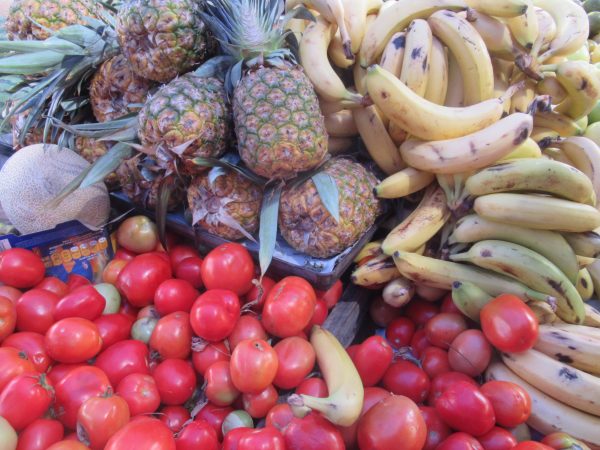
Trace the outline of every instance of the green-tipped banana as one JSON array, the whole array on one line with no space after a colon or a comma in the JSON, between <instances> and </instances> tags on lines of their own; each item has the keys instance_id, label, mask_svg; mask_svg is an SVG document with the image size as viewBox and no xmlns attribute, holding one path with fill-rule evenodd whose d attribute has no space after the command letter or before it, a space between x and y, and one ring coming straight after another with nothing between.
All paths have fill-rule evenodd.
<instances>
[{"instance_id":1,"label":"green-tipped banana","mask_svg":"<svg viewBox=\"0 0 600 450\"><path fill-rule=\"evenodd\" d=\"M588 232L578 233L563 233L564 237L577 255L593 258L598 258L600 255L600 234L593 231Z\"/></svg>"},{"instance_id":2,"label":"green-tipped banana","mask_svg":"<svg viewBox=\"0 0 600 450\"><path fill-rule=\"evenodd\" d=\"M589 273L593 283L595 295L600 298L600 260L598 260L591 265L586 267Z\"/></svg>"},{"instance_id":3,"label":"green-tipped banana","mask_svg":"<svg viewBox=\"0 0 600 450\"><path fill-rule=\"evenodd\" d=\"M592 279L590 274L587 268L582 268L579 272L578 278L577 279L576 288L582 299L585 301L589 300L593 295L594 291L594 287Z\"/></svg>"},{"instance_id":4,"label":"green-tipped banana","mask_svg":"<svg viewBox=\"0 0 600 450\"><path fill-rule=\"evenodd\" d=\"M542 152L538 144L530 137L523 143L516 148L509 154L505 157L500 160L500 162L516 159L531 158L542 158Z\"/></svg>"},{"instance_id":5,"label":"green-tipped banana","mask_svg":"<svg viewBox=\"0 0 600 450\"><path fill-rule=\"evenodd\" d=\"M481 309L494 298L494 297L489 294L471 282L461 281L455 281L452 286L452 298L455 305L462 313L474 321L479 322Z\"/></svg>"},{"instance_id":6,"label":"green-tipped banana","mask_svg":"<svg viewBox=\"0 0 600 450\"><path fill-rule=\"evenodd\" d=\"M576 288L559 268L546 258L539 254L525 247L510 242L495 240L487 240L476 243L468 252L450 256L453 261L469 262L478 266L515 279L532 289L555 297L557 301L557 315L565 322L582 324L585 317L585 305Z\"/></svg>"},{"instance_id":7,"label":"green-tipped banana","mask_svg":"<svg viewBox=\"0 0 600 450\"><path fill-rule=\"evenodd\" d=\"M576 281L579 270L576 254L562 235L553 231L537 230L491 221L474 214L461 218L457 223L453 232L449 238L449 244L462 243L471 243L489 239L506 241L521 245L540 254L555 264L574 285Z\"/></svg>"},{"instance_id":8,"label":"green-tipped banana","mask_svg":"<svg viewBox=\"0 0 600 450\"><path fill-rule=\"evenodd\" d=\"M484 169L467 179L466 188L471 195L478 196L496 193L520 191L552 194L570 200L595 206L596 198L592 182L583 172L571 166L557 161L539 158L541 159L521 159L500 163Z\"/></svg>"}]
</instances>

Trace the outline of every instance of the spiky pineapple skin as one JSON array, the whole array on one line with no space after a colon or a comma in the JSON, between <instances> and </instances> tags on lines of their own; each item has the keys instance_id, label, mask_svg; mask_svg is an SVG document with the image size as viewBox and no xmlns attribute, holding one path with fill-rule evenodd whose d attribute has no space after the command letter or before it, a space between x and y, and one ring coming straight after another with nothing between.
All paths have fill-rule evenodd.
<instances>
[{"instance_id":1,"label":"spiky pineapple skin","mask_svg":"<svg viewBox=\"0 0 600 450\"><path fill-rule=\"evenodd\" d=\"M98 122L104 122L116 119L125 115L140 110L132 105L144 103L149 91L153 86L152 82L135 74L124 55L117 55L102 64L92 78L89 89L90 95L90 103L95 117Z\"/></svg>"},{"instance_id":2,"label":"spiky pineapple skin","mask_svg":"<svg viewBox=\"0 0 600 450\"><path fill-rule=\"evenodd\" d=\"M108 142L82 136L77 136L75 140L75 149L80 155L90 163L94 163L98 159L109 151L112 145ZM114 172L105 177L104 181L110 191L119 188L119 178L115 172Z\"/></svg>"},{"instance_id":3,"label":"spiky pineapple skin","mask_svg":"<svg viewBox=\"0 0 600 450\"><path fill-rule=\"evenodd\" d=\"M323 161L327 154L327 146L328 138L323 118L313 86L300 67L289 64L284 67L262 67L251 71L243 77L234 90L233 105L234 122L240 156L248 167L258 175L271 179L289 179L294 177L297 173L313 169Z\"/></svg>"},{"instance_id":4,"label":"spiky pineapple skin","mask_svg":"<svg viewBox=\"0 0 600 450\"><path fill-rule=\"evenodd\" d=\"M260 211L263 193L261 188L236 172L229 171L214 179L212 184L208 173L202 174L194 178L187 190L188 204L192 212L195 224L209 232L229 240L237 240L245 237L241 232L220 221L219 213L224 212L234 220L244 229L251 234L258 231Z\"/></svg>"},{"instance_id":5,"label":"spiky pineapple skin","mask_svg":"<svg viewBox=\"0 0 600 450\"><path fill-rule=\"evenodd\" d=\"M358 163L348 159L334 159L325 164L324 172L332 177L336 184L339 194L339 224L330 214L322 203L313 181L309 179L297 187L289 187L282 193L279 212L279 229L285 240L295 249L314 257L325 258L338 254L354 244L367 229L373 225L380 212L380 203L372 192L377 183L375 176Z\"/></svg>"},{"instance_id":6,"label":"spiky pineapple skin","mask_svg":"<svg viewBox=\"0 0 600 450\"><path fill-rule=\"evenodd\" d=\"M36 126L32 126L28 131L23 138L23 144L20 143L26 120L29 114L29 110L24 111L24 112L13 115L10 120L12 128L12 136L13 148L15 151L27 146L44 142L43 135L43 127ZM54 141L49 143L55 143Z\"/></svg>"},{"instance_id":7,"label":"spiky pineapple skin","mask_svg":"<svg viewBox=\"0 0 600 450\"><path fill-rule=\"evenodd\" d=\"M86 24L85 17L97 18L97 13L93 0L16 0L11 6L6 23L6 30L10 40L43 40L50 37L51 33L33 22L36 22L44 27L55 31L67 26L77 24Z\"/></svg>"},{"instance_id":8,"label":"spiky pineapple skin","mask_svg":"<svg viewBox=\"0 0 600 450\"><path fill-rule=\"evenodd\" d=\"M213 78L201 78L190 73L176 79L164 86L151 98L147 101L138 116L139 126L138 135L143 146L152 149L160 149L175 152L183 164L183 171L194 172L198 168L190 161L196 157L220 157L226 150L231 134L231 114L223 84L220 80ZM189 143L182 154L177 148Z\"/></svg>"},{"instance_id":9,"label":"spiky pineapple skin","mask_svg":"<svg viewBox=\"0 0 600 450\"><path fill-rule=\"evenodd\" d=\"M214 52L215 46L206 31L206 27L200 16L200 3L196 0L128 0L119 9L116 21L117 36L123 52L138 75L164 84L176 76L185 72L195 65L203 61Z\"/></svg>"}]
</instances>

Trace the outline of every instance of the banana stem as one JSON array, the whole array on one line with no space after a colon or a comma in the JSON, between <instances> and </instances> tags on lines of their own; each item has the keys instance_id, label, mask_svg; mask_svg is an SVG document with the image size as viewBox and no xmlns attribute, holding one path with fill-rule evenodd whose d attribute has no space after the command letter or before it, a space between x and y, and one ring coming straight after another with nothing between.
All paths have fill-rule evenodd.
<instances>
[{"instance_id":1,"label":"banana stem","mask_svg":"<svg viewBox=\"0 0 600 450\"><path fill-rule=\"evenodd\" d=\"M558 70L558 64L547 64L549 65L544 65L540 66L540 68L541 72L554 72Z\"/></svg>"},{"instance_id":2,"label":"banana stem","mask_svg":"<svg viewBox=\"0 0 600 450\"><path fill-rule=\"evenodd\" d=\"M288 403L292 409L293 413L298 417L303 417L312 410L315 410L324 413L331 409L337 408L335 404L330 397L324 398L312 397L314 396L292 394L288 399Z\"/></svg>"}]
</instances>

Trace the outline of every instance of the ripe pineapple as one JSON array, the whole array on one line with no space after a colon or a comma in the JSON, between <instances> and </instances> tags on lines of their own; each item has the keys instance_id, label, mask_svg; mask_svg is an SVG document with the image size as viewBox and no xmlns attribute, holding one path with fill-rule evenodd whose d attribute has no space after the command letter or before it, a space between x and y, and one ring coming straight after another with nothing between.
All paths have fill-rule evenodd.
<instances>
[{"instance_id":1,"label":"ripe pineapple","mask_svg":"<svg viewBox=\"0 0 600 450\"><path fill-rule=\"evenodd\" d=\"M90 102L95 117L98 122L103 122L116 119L139 109L133 105L138 104L143 104L153 83L147 79L137 76L130 66L127 59L122 55L117 55L101 65L92 78L89 89L90 93Z\"/></svg>"},{"instance_id":2,"label":"ripe pineapple","mask_svg":"<svg viewBox=\"0 0 600 450\"><path fill-rule=\"evenodd\" d=\"M204 60L214 52L215 44L206 32L206 27L200 16L200 0L128 0L123 3L117 12L116 29L120 45L136 74L155 81L165 83Z\"/></svg>"},{"instance_id":3,"label":"ripe pineapple","mask_svg":"<svg viewBox=\"0 0 600 450\"><path fill-rule=\"evenodd\" d=\"M77 136L75 139L75 149L80 155L90 163L94 163L99 158L108 152L113 144L108 142L82 136ZM104 178L104 181L109 190L117 189L119 185L119 179L115 171Z\"/></svg>"},{"instance_id":4,"label":"ripe pineapple","mask_svg":"<svg viewBox=\"0 0 600 450\"><path fill-rule=\"evenodd\" d=\"M14 115L9 119L12 127L12 135L13 149L18 150L24 147L35 144L43 143L43 126L39 126L39 124L32 126L26 133L23 139L23 144L19 143L22 136L24 126L30 110L25 111Z\"/></svg>"},{"instance_id":5,"label":"ripe pineapple","mask_svg":"<svg viewBox=\"0 0 600 450\"><path fill-rule=\"evenodd\" d=\"M280 23L284 5L282 0L212 0L207 7L205 20L221 43L224 51L238 62L243 60L245 69L240 71L237 65L230 69L230 82L227 87L232 97L234 122L240 156L248 167L257 174L270 179L291 179L298 173L313 169L322 163L327 154L328 139L323 117L312 85L290 51L284 48L284 25Z\"/></svg>"},{"instance_id":6,"label":"ripe pineapple","mask_svg":"<svg viewBox=\"0 0 600 450\"><path fill-rule=\"evenodd\" d=\"M217 167L208 172L194 178L187 190L188 203L193 215L193 224L201 227L211 233L230 240L238 240L245 236L240 227L251 235L258 230L260 211L263 193L261 188L237 172Z\"/></svg>"},{"instance_id":7,"label":"ripe pineapple","mask_svg":"<svg viewBox=\"0 0 600 450\"><path fill-rule=\"evenodd\" d=\"M380 212L380 203L372 192L378 182L375 176L358 163L348 159L333 159L324 166L324 172L332 177L336 184L339 194L339 223L337 223L322 203L314 183L310 179L298 186L286 188L282 193L279 211L279 229L285 240L295 249L314 257L325 258L338 254L356 242L359 238L375 221Z\"/></svg>"}]
</instances>

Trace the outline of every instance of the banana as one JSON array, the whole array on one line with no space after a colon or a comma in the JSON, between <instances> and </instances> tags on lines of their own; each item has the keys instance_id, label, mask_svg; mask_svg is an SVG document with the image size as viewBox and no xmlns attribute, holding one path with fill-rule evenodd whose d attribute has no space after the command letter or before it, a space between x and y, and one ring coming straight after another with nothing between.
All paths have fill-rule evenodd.
<instances>
[{"instance_id":1,"label":"banana","mask_svg":"<svg viewBox=\"0 0 600 450\"><path fill-rule=\"evenodd\" d=\"M557 26L551 14L539 7L535 6L534 9L537 16L538 22L539 36L541 37L541 41L539 42L540 50L546 50L548 46L557 35Z\"/></svg>"},{"instance_id":2,"label":"banana","mask_svg":"<svg viewBox=\"0 0 600 450\"><path fill-rule=\"evenodd\" d=\"M398 146L405 142L408 137L408 133L397 125L397 124L393 122L388 122L388 132L394 144Z\"/></svg>"},{"instance_id":3,"label":"banana","mask_svg":"<svg viewBox=\"0 0 600 450\"><path fill-rule=\"evenodd\" d=\"M525 0L465 0L469 7L488 15L500 17L513 17L523 15L528 8L528 2Z\"/></svg>"},{"instance_id":4,"label":"banana","mask_svg":"<svg viewBox=\"0 0 600 450\"><path fill-rule=\"evenodd\" d=\"M426 21L421 19L415 19L409 26L406 33L405 48L400 78L403 83L419 96L423 97L426 91L430 69L430 64L429 64L433 38L431 29Z\"/></svg>"},{"instance_id":5,"label":"banana","mask_svg":"<svg viewBox=\"0 0 600 450\"><path fill-rule=\"evenodd\" d=\"M350 151L354 145L354 141L352 138L330 137L328 139L328 153L334 156L338 155L343 154Z\"/></svg>"},{"instance_id":6,"label":"banana","mask_svg":"<svg viewBox=\"0 0 600 450\"><path fill-rule=\"evenodd\" d=\"M499 193L478 197L474 203L474 210L481 216L491 220L535 229L574 232L583 232L592 230L600 226L600 212L593 207L566 200L543 196L508 193Z\"/></svg>"},{"instance_id":7,"label":"banana","mask_svg":"<svg viewBox=\"0 0 600 450\"><path fill-rule=\"evenodd\" d=\"M477 31L467 20L462 18L456 13L446 10L434 12L427 20L433 33L455 55L461 71L464 85L464 104L468 106L493 98L494 90L494 79L492 63L485 43Z\"/></svg>"},{"instance_id":8,"label":"banana","mask_svg":"<svg viewBox=\"0 0 600 450\"><path fill-rule=\"evenodd\" d=\"M464 85L461 72L456 58L451 52L447 52L448 58L448 87L444 105L448 107L464 107ZM506 100L504 104L510 104L510 100Z\"/></svg>"},{"instance_id":9,"label":"banana","mask_svg":"<svg viewBox=\"0 0 600 450\"><path fill-rule=\"evenodd\" d=\"M502 363L496 362L490 365L486 371L486 380L508 381L519 385L527 391L531 399L532 405L531 414L526 424L544 435L560 430L572 436L589 444L600 445L600 418L583 412L562 403L545 394L520 378Z\"/></svg>"},{"instance_id":10,"label":"banana","mask_svg":"<svg viewBox=\"0 0 600 450\"><path fill-rule=\"evenodd\" d=\"M561 149L552 147L545 147L542 152L545 159L550 159L561 162L570 166L575 167L574 163L569 159Z\"/></svg>"},{"instance_id":11,"label":"banana","mask_svg":"<svg viewBox=\"0 0 600 450\"><path fill-rule=\"evenodd\" d=\"M580 325L560 324L551 325L540 325L539 330L538 339L534 345L535 349L543 353L556 360L591 374L600 375L600 334L597 329ZM588 329L592 330L590 332L584 331Z\"/></svg>"},{"instance_id":12,"label":"banana","mask_svg":"<svg viewBox=\"0 0 600 450\"><path fill-rule=\"evenodd\" d=\"M470 248L468 252L451 255L450 260L460 262L469 262L483 268L514 278L530 288L555 297L557 304L556 314L563 320L569 323L583 323L585 315L584 303L575 287L563 272L549 260L541 255L521 245L499 240L486 240L478 242Z\"/></svg>"},{"instance_id":13,"label":"banana","mask_svg":"<svg viewBox=\"0 0 600 450\"><path fill-rule=\"evenodd\" d=\"M538 37L540 32L539 26L538 17L531 1L528 1L528 6L524 14L506 19L506 23L512 34L519 43L520 45L529 50L531 50L535 41Z\"/></svg>"},{"instance_id":14,"label":"banana","mask_svg":"<svg viewBox=\"0 0 600 450\"><path fill-rule=\"evenodd\" d=\"M402 31L393 35L383 51L380 62L381 67L393 74L399 78L401 73L405 51L406 39L406 32Z\"/></svg>"},{"instance_id":15,"label":"banana","mask_svg":"<svg viewBox=\"0 0 600 450\"><path fill-rule=\"evenodd\" d=\"M299 48L300 58L306 74L311 81L317 93L325 100L330 102L341 101L348 101L360 104L362 100L362 95L348 91L339 77L333 69L329 61L327 53L329 45L333 35L334 26L329 23L321 17L318 17L315 22L310 23L305 30Z\"/></svg>"},{"instance_id":16,"label":"banana","mask_svg":"<svg viewBox=\"0 0 600 450\"><path fill-rule=\"evenodd\" d=\"M596 261L587 267L589 273L593 283L594 288L594 292L596 295L596 297L600 297L600 260L596 260Z\"/></svg>"},{"instance_id":17,"label":"banana","mask_svg":"<svg viewBox=\"0 0 600 450\"><path fill-rule=\"evenodd\" d=\"M576 120L588 115L592 111L600 97L600 78L597 73L595 66L583 61L567 61L557 65L556 70L556 78L568 94L566 99L555 107L555 111L566 115Z\"/></svg>"},{"instance_id":18,"label":"banana","mask_svg":"<svg viewBox=\"0 0 600 450\"><path fill-rule=\"evenodd\" d=\"M504 60L513 61L515 57L521 53L525 53L525 49L513 38L511 31L505 23L493 17L474 10L470 10L467 12L458 13L460 17L466 18L477 31L485 43L490 55ZM510 20L519 20L522 16L518 16Z\"/></svg>"},{"instance_id":19,"label":"banana","mask_svg":"<svg viewBox=\"0 0 600 450\"><path fill-rule=\"evenodd\" d=\"M343 110L324 117L325 127L330 137L355 137L358 133L352 111L348 110Z\"/></svg>"},{"instance_id":20,"label":"banana","mask_svg":"<svg viewBox=\"0 0 600 450\"><path fill-rule=\"evenodd\" d=\"M384 0L366 0L367 10L367 14L377 14L380 10L384 4Z\"/></svg>"},{"instance_id":21,"label":"banana","mask_svg":"<svg viewBox=\"0 0 600 450\"><path fill-rule=\"evenodd\" d=\"M498 121L503 114L503 103L513 95L516 87L511 88L501 97L488 100L471 106L460 108L455 108L438 105L420 97L401 82L392 74L375 65L368 69L366 80L368 93L374 102L391 121L397 122L399 126L414 136L426 140L440 140L460 137L480 130Z\"/></svg>"},{"instance_id":22,"label":"banana","mask_svg":"<svg viewBox=\"0 0 600 450\"><path fill-rule=\"evenodd\" d=\"M577 255L577 259L578 263L580 269L586 268L592 264L596 261L596 258L592 258L579 255Z\"/></svg>"},{"instance_id":23,"label":"banana","mask_svg":"<svg viewBox=\"0 0 600 450\"><path fill-rule=\"evenodd\" d=\"M593 415L600 416L600 378L599 378L560 362L535 349L520 353L502 354L502 360L506 366L521 378L546 394L563 403Z\"/></svg>"},{"instance_id":24,"label":"banana","mask_svg":"<svg viewBox=\"0 0 600 450\"><path fill-rule=\"evenodd\" d=\"M547 73L542 80L537 83L536 91L540 94L545 95L549 95L551 99L552 104L555 105L560 103L565 100L568 94L562 86L558 81L553 73Z\"/></svg>"},{"instance_id":25,"label":"banana","mask_svg":"<svg viewBox=\"0 0 600 450\"><path fill-rule=\"evenodd\" d=\"M533 120L530 115L519 113L514 113L485 128L465 136L448 140L424 142L409 140L400 146L400 151L403 159L408 165L417 169L434 173L453 174L474 171L487 166L510 154L516 147L524 142L529 136L533 127Z\"/></svg>"},{"instance_id":26,"label":"banana","mask_svg":"<svg viewBox=\"0 0 600 450\"><path fill-rule=\"evenodd\" d=\"M562 137L574 136L583 134L584 129L581 128L578 123L571 118L557 112L549 111L547 112L536 112L534 118L535 125L556 131Z\"/></svg>"},{"instance_id":27,"label":"banana","mask_svg":"<svg viewBox=\"0 0 600 450\"><path fill-rule=\"evenodd\" d=\"M338 30L332 39L329 45L328 50L328 56L335 66L344 69L351 67L355 63L354 59L348 59L345 53L345 50L342 41L341 36Z\"/></svg>"},{"instance_id":28,"label":"banana","mask_svg":"<svg viewBox=\"0 0 600 450\"><path fill-rule=\"evenodd\" d=\"M597 199L600 198L600 148L591 140L585 137L570 137L558 142L558 146L573 163L575 167L588 176L592 183Z\"/></svg>"},{"instance_id":29,"label":"banana","mask_svg":"<svg viewBox=\"0 0 600 450\"><path fill-rule=\"evenodd\" d=\"M433 38L429 62L430 68L426 91L425 90L424 98L439 105L443 105L445 101L447 93L449 77L448 70L448 56L445 48L437 38Z\"/></svg>"},{"instance_id":30,"label":"banana","mask_svg":"<svg viewBox=\"0 0 600 450\"><path fill-rule=\"evenodd\" d=\"M525 247L540 254L556 265L574 285L576 281L579 270L576 254L570 246L565 238L558 233L550 231L536 230L487 220L474 214L463 217L459 220L448 240L448 244L463 243L471 243L484 240L499 240L511 242Z\"/></svg>"},{"instance_id":31,"label":"banana","mask_svg":"<svg viewBox=\"0 0 600 450\"><path fill-rule=\"evenodd\" d=\"M423 284L417 284L416 289L416 293L418 297L427 301L432 302L438 301L447 294L448 290L425 285Z\"/></svg>"},{"instance_id":32,"label":"banana","mask_svg":"<svg viewBox=\"0 0 600 450\"><path fill-rule=\"evenodd\" d=\"M385 254L391 255L398 250L409 251L414 251L423 245L441 229L450 217L450 212L448 208L444 192L439 186L431 186L425 193L423 198L415 210L389 233L382 243L382 249Z\"/></svg>"},{"instance_id":33,"label":"banana","mask_svg":"<svg viewBox=\"0 0 600 450\"><path fill-rule=\"evenodd\" d=\"M590 274L587 268L582 268L579 272L576 284L576 288L580 295L583 300L585 301L589 300L593 296L594 290L593 282Z\"/></svg>"},{"instance_id":34,"label":"banana","mask_svg":"<svg viewBox=\"0 0 600 450\"><path fill-rule=\"evenodd\" d=\"M490 271L484 270L474 266L436 259L412 253L398 251L393 254L394 261L401 275L414 281L417 286L422 285L448 290L452 290L452 285L456 281L473 283L492 296L497 296L504 293L516 295L525 301L531 300L540 301L551 301L552 297L530 289L521 283L513 279Z\"/></svg>"},{"instance_id":35,"label":"banana","mask_svg":"<svg viewBox=\"0 0 600 450\"><path fill-rule=\"evenodd\" d=\"M596 328L600 328L600 313L593 307L587 303L584 304L585 312L585 316L583 324L587 326Z\"/></svg>"},{"instance_id":36,"label":"banana","mask_svg":"<svg viewBox=\"0 0 600 450\"><path fill-rule=\"evenodd\" d=\"M366 17L367 19L368 9L367 0L340 0L344 8L344 18L350 39L351 45L351 50L352 54L356 54L359 50L366 31L367 24Z\"/></svg>"},{"instance_id":37,"label":"banana","mask_svg":"<svg viewBox=\"0 0 600 450\"><path fill-rule=\"evenodd\" d=\"M318 411L332 423L339 426L350 426L358 420L363 405L364 391L362 382L358 372L346 350L332 333L319 326L314 326L311 332L310 341L315 351L317 363L327 385L329 394L328 398L319 398L303 394L299 395L293 394L287 399L295 416L303 417L311 410Z\"/></svg>"},{"instance_id":38,"label":"banana","mask_svg":"<svg viewBox=\"0 0 600 450\"><path fill-rule=\"evenodd\" d=\"M490 302L494 297L490 295L473 283L462 281L455 281L452 286L452 296L453 302L458 309L466 316L478 323L480 322L480 313L484 306Z\"/></svg>"},{"instance_id":39,"label":"banana","mask_svg":"<svg viewBox=\"0 0 600 450\"><path fill-rule=\"evenodd\" d=\"M434 181L435 176L428 172L420 171L411 167L407 167L393 175L389 176L377 185L374 190L376 196L380 198L387 198L391 199L404 197L419 191L430 185Z\"/></svg>"},{"instance_id":40,"label":"banana","mask_svg":"<svg viewBox=\"0 0 600 450\"><path fill-rule=\"evenodd\" d=\"M536 315L539 324L545 324L552 323L559 319L557 317L551 305L547 303L539 302L531 302L528 304L533 313Z\"/></svg>"},{"instance_id":41,"label":"banana","mask_svg":"<svg viewBox=\"0 0 600 450\"><path fill-rule=\"evenodd\" d=\"M542 158L542 152L538 144L530 137L524 143L520 145L505 157L499 160L499 162L509 161L511 160L527 158Z\"/></svg>"},{"instance_id":42,"label":"banana","mask_svg":"<svg viewBox=\"0 0 600 450\"><path fill-rule=\"evenodd\" d=\"M547 128L539 127L534 126L531 134L531 138L543 149L547 148L557 142L560 137L559 133L553 130Z\"/></svg>"},{"instance_id":43,"label":"banana","mask_svg":"<svg viewBox=\"0 0 600 450\"><path fill-rule=\"evenodd\" d=\"M564 237L576 254L579 255L592 258L596 258L600 257L600 235L594 231L582 233L563 233Z\"/></svg>"},{"instance_id":44,"label":"banana","mask_svg":"<svg viewBox=\"0 0 600 450\"><path fill-rule=\"evenodd\" d=\"M536 94L535 89L536 85L535 81L529 79L524 79L524 87L518 90L512 98L511 97L510 113L520 112L525 113L529 112L530 107L532 103L535 99ZM519 81L525 76L514 78Z\"/></svg>"},{"instance_id":45,"label":"banana","mask_svg":"<svg viewBox=\"0 0 600 450\"><path fill-rule=\"evenodd\" d=\"M354 258L353 262L358 263L365 258L371 258L382 255L381 246L382 241L371 241L363 246Z\"/></svg>"},{"instance_id":46,"label":"banana","mask_svg":"<svg viewBox=\"0 0 600 450\"><path fill-rule=\"evenodd\" d=\"M401 276L393 261L388 255L381 255L372 259L366 263L356 268L351 275L351 279L354 284L365 287L378 286L389 282Z\"/></svg>"},{"instance_id":47,"label":"banana","mask_svg":"<svg viewBox=\"0 0 600 450\"><path fill-rule=\"evenodd\" d=\"M319 99L319 104L321 111L325 116L339 112L348 109L357 109L364 107L359 103L345 100L337 101L325 101L322 97L318 97Z\"/></svg>"},{"instance_id":48,"label":"banana","mask_svg":"<svg viewBox=\"0 0 600 450\"><path fill-rule=\"evenodd\" d=\"M411 300L415 293L415 286L413 282L403 277L400 277L393 280L386 285L382 292L382 297L385 303L391 306L399 308L407 304Z\"/></svg>"},{"instance_id":49,"label":"banana","mask_svg":"<svg viewBox=\"0 0 600 450\"><path fill-rule=\"evenodd\" d=\"M381 11L376 20L368 27L361 46L358 59L360 65L364 68L366 68L373 64L381 54L385 46L393 34L403 30L415 19L425 19L430 16L433 12L444 9L453 10L463 10L467 8L466 3L462 0L420 0L418 3L411 0L397 0L399 1L389 2L390 6L385 8L385 13Z\"/></svg>"},{"instance_id":50,"label":"banana","mask_svg":"<svg viewBox=\"0 0 600 450\"><path fill-rule=\"evenodd\" d=\"M306 21L303 19L293 18L288 21L286 25L286 29L292 32L296 39L298 43L301 41L303 33L306 27Z\"/></svg>"},{"instance_id":51,"label":"banana","mask_svg":"<svg viewBox=\"0 0 600 450\"><path fill-rule=\"evenodd\" d=\"M584 173L573 167L557 161L542 159L520 159L511 161L500 163L484 169L468 178L466 182L466 190L474 196L478 196L502 192L525 191L551 194L570 200L595 206L596 202L596 195L591 181ZM412 162L405 158L409 164Z\"/></svg>"}]
</instances>

